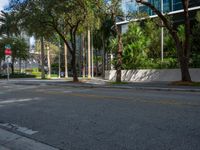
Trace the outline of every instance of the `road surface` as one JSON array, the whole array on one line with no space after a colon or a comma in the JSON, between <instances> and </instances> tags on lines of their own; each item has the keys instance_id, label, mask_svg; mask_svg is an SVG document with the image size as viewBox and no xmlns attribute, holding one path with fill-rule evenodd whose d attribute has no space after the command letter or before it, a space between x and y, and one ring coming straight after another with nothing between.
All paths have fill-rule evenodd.
<instances>
[{"instance_id":1,"label":"road surface","mask_svg":"<svg viewBox=\"0 0 200 150\"><path fill-rule=\"evenodd\" d=\"M0 98L0 128L8 130L13 132L64 150L200 150L200 93L194 92L150 91L144 90L101 88L75 88L64 86L30 85L20 85L1 83ZM24 132L25 128L28 132Z\"/></svg>"}]
</instances>

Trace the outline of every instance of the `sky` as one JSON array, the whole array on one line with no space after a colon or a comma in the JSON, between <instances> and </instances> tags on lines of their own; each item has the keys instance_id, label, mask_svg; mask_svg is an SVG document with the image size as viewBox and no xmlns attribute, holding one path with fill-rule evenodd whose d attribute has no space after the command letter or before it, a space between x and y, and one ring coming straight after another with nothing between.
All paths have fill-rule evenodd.
<instances>
[{"instance_id":1,"label":"sky","mask_svg":"<svg viewBox=\"0 0 200 150\"><path fill-rule=\"evenodd\" d=\"M0 11L4 9L3 8L9 4L9 0L0 0Z\"/></svg>"},{"instance_id":2,"label":"sky","mask_svg":"<svg viewBox=\"0 0 200 150\"><path fill-rule=\"evenodd\" d=\"M9 2L9 0L0 0L0 11L4 9L5 6L8 6ZM35 40L32 36L30 39L30 43L32 46L35 42Z\"/></svg>"}]
</instances>

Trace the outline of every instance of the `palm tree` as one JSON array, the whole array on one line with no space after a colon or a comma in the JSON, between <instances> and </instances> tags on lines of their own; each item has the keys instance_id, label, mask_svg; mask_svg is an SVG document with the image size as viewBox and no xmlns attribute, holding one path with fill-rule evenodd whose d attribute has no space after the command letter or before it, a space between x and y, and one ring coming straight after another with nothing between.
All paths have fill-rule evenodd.
<instances>
[{"instance_id":1,"label":"palm tree","mask_svg":"<svg viewBox=\"0 0 200 150\"><path fill-rule=\"evenodd\" d=\"M1 26L0 27L0 34L9 37L13 35L19 35L19 31L17 18L15 14L16 13L11 12L7 12L1 11L0 22Z\"/></svg>"}]
</instances>

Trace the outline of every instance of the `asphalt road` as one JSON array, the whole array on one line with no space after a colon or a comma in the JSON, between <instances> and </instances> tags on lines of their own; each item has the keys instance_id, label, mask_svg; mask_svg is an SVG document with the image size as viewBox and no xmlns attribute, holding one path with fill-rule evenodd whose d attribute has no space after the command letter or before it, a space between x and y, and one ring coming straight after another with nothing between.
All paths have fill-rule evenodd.
<instances>
[{"instance_id":1,"label":"asphalt road","mask_svg":"<svg viewBox=\"0 0 200 150\"><path fill-rule=\"evenodd\" d=\"M200 150L200 93L171 92L159 91L117 89L73 88L62 86L35 86L27 85L25 86L2 83L0 93L0 124L10 123L38 132L31 135L8 128L0 126L0 128L6 128L14 132L48 144L64 150Z\"/></svg>"}]
</instances>

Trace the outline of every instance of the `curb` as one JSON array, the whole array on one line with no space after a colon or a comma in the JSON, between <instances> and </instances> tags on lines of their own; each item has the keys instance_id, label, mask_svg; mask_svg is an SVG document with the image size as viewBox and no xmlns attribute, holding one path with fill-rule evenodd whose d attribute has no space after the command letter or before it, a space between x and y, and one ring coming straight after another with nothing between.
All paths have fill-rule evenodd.
<instances>
[{"instance_id":1,"label":"curb","mask_svg":"<svg viewBox=\"0 0 200 150\"><path fill-rule=\"evenodd\" d=\"M59 149L54 147L40 142L26 137L22 136L19 135L3 129L1 127L0 129L0 150L32 150L59 150Z\"/></svg>"},{"instance_id":2,"label":"curb","mask_svg":"<svg viewBox=\"0 0 200 150\"><path fill-rule=\"evenodd\" d=\"M15 82L12 84L23 85L45 85L58 86L62 85L63 86L74 87L78 87L95 88L103 88L120 89L127 89L144 90L165 91L169 91L186 92L200 92L200 89L191 89L181 88L169 87L171 88L167 87L153 87L137 86L116 86L102 85L86 84L88 85L84 84L86 85L81 84L77 84L61 83L29 83L31 82L27 83Z\"/></svg>"}]
</instances>

